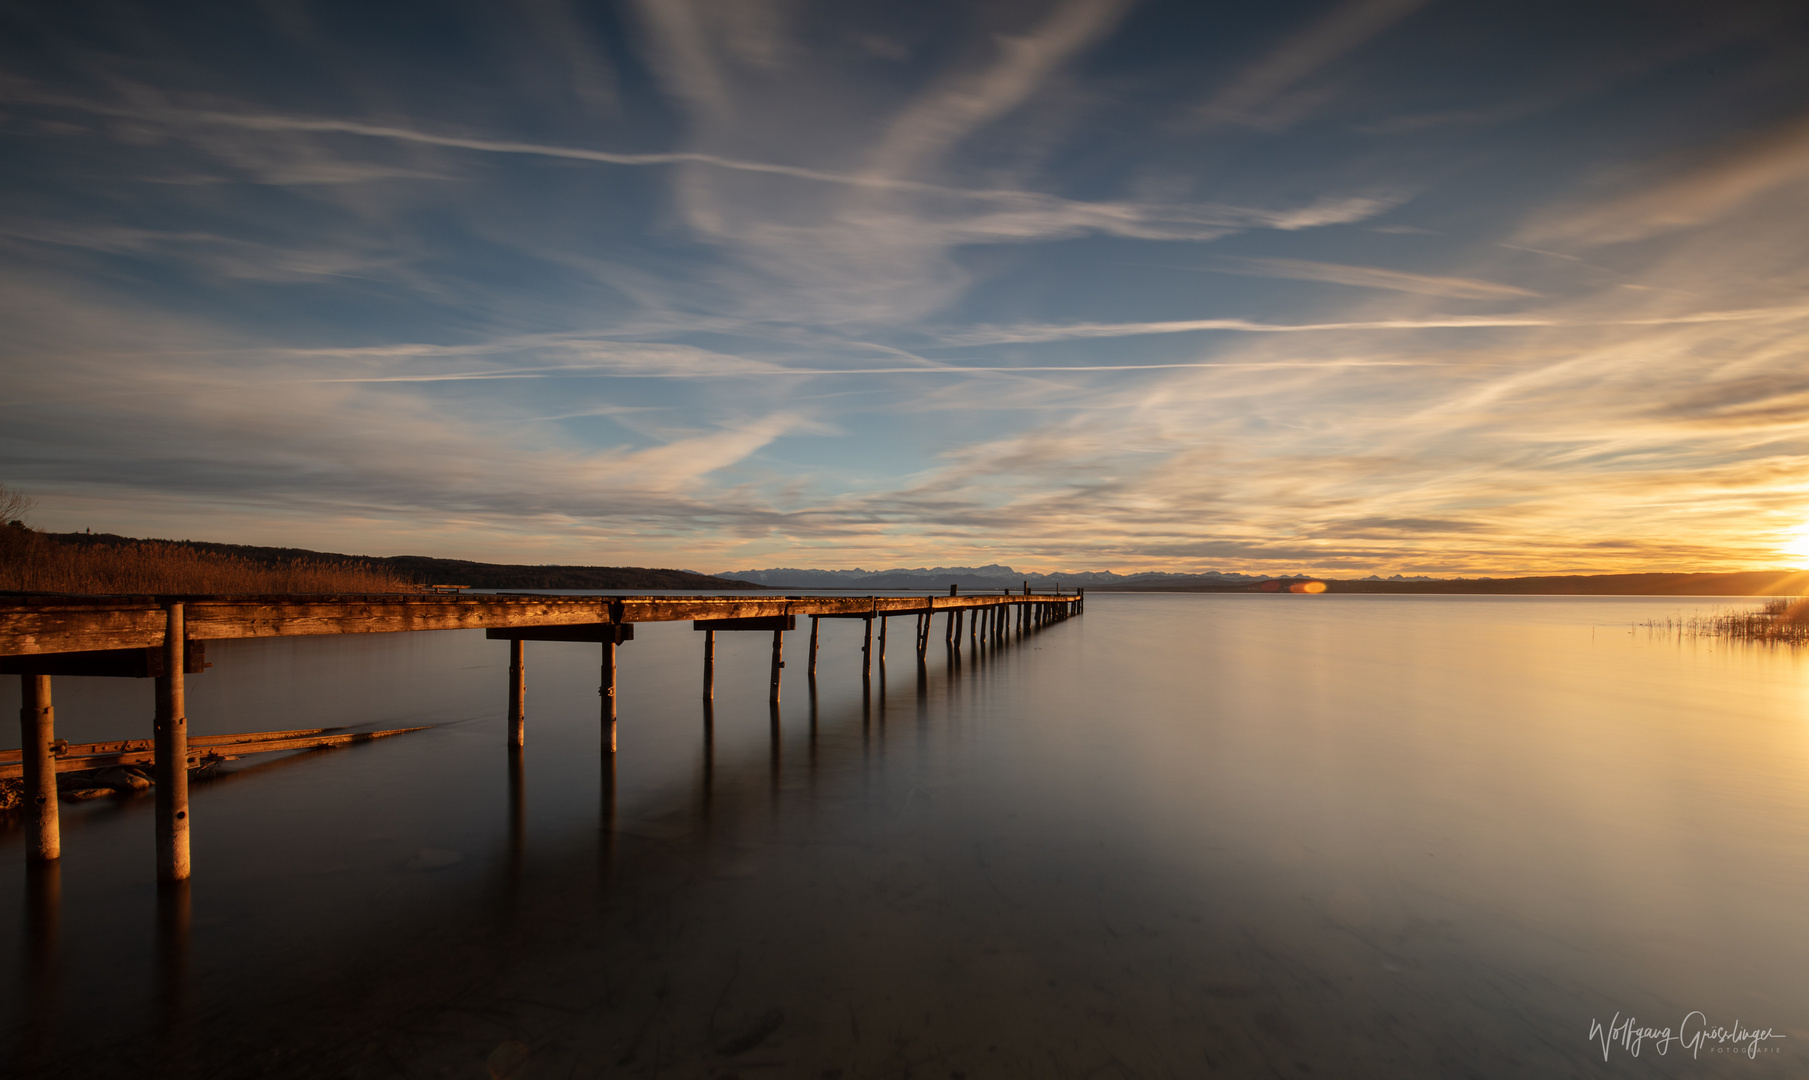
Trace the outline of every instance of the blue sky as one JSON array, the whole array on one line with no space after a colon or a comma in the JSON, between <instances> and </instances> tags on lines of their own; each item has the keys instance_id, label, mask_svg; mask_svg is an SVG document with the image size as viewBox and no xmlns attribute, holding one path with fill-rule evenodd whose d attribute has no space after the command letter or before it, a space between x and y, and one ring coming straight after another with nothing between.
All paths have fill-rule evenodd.
<instances>
[{"instance_id":1,"label":"blue sky","mask_svg":"<svg viewBox=\"0 0 1809 1080\"><path fill-rule=\"evenodd\" d=\"M36 497L38 526L392 554L723 569L1008 563L1026 569L1490 573L1766 567L1809 561L1809 9L1798 3L1469 2L813 4L772 0L342 5L269 0L261 4L7 4L0 39L1 480Z\"/></svg>"}]
</instances>

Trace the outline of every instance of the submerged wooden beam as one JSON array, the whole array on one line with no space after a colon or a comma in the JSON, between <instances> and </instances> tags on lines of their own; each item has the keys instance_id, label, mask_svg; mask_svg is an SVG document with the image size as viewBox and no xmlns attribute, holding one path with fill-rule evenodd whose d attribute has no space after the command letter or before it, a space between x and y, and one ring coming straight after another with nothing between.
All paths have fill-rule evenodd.
<instances>
[{"instance_id":1,"label":"submerged wooden beam","mask_svg":"<svg viewBox=\"0 0 1809 1080\"><path fill-rule=\"evenodd\" d=\"M338 727L190 737L184 766L191 769L212 762L236 759L252 754L337 747L425 729L412 727L371 732L346 732ZM155 740L124 740L89 744L55 744L51 764L55 773L87 771L110 767L154 764L156 755ZM23 766L18 751L0 752L0 778L21 777Z\"/></svg>"}]
</instances>

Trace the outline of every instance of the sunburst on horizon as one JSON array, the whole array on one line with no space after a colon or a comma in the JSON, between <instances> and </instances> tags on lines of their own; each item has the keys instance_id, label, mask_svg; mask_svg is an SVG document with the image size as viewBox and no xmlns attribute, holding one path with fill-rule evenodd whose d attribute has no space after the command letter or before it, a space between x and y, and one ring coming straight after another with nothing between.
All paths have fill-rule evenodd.
<instances>
[{"instance_id":1,"label":"sunburst on horizon","mask_svg":"<svg viewBox=\"0 0 1809 1080\"><path fill-rule=\"evenodd\" d=\"M1779 545L1779 550L1785 554L1809 563L1809 523L1805 523L1794 530L1786 534Z\"/></svg>"}]
</instances>

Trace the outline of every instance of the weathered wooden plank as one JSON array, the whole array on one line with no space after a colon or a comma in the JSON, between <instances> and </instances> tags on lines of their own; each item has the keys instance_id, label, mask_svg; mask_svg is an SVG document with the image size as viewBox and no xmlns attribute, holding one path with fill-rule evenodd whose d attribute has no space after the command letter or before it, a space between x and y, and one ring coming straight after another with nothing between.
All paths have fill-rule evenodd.
<instances>
[{"instance_id":1,"label":"weathered wooden plank","mask_svg":"<svg viewBox=\"0 0 1809 1080\"><path fill-rule=\"evenodd\" d=\"M153 606L131 609L85 608L69 610L0 609L0 654L8 655L152 647L162 643L165 620L163 611Z\"/></svg>"}]
</instances>

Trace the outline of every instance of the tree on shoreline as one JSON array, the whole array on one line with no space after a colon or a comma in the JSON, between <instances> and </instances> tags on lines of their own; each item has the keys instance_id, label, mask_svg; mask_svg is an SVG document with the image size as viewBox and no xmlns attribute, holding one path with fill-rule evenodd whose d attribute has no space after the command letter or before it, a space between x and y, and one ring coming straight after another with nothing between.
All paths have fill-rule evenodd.
<instances>
[{"instance_id":1,"label":"tree on shoreline","mask_svg":"<svg viewBox=\"0 0 1809 1080\"><path fill-rule=\"evenodd\" d=\"M34 500L17 489L0 482L0 525L13 526L23 528L28 527L24 519L34 505Z\"/></svg>"}]
</instances>

